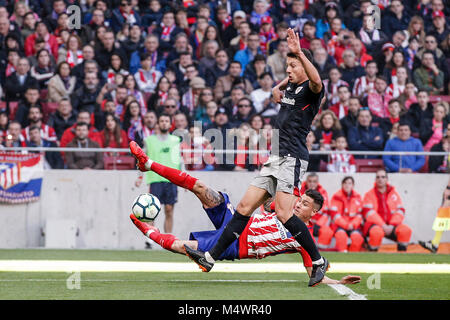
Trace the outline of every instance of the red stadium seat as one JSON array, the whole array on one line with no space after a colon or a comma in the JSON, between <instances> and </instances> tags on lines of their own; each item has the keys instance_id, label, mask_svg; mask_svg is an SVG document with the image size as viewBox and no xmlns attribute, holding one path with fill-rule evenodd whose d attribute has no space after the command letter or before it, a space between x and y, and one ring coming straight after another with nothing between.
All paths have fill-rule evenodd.
<instances>
[{"instance_id":1,"label":"red stadium seat","mask_svg":"<svg viewBox=\"0 0 450 320\"><path fill-rule=\"evenodd\" d=\"M109 156L105 155L103 159L104 161L104 169L107 170L132 170L136 168L135 165L135 158L131 156Z\"/></svg>"},{"instance_id":2,"label":"red stadium seat","mask_svg":"<svg viewBox=\"0 0 450 320\"><path fill-rule=\"evenodd\" d=\"M41 102L46 102L48 98L48 89L41 89L40 92L40 98Z\"/></svg>"},{"instance_id":3,"label":"red stadium seat","mask_svg":"<svg viewBox=\"0 0 450 320\"><path fill-rule=\"evenodd\" d=\"M382 159L355 159L356 164L357 172L375 172L380 169L384 169L384 164Z\"/></svg>"},{"instance_id":4,"label":"red stadium seat","mask_svg":"<svg viewBox=\"0 0 450 320\"><path fill-rule=\"evenodd\" d=\"M10 101L9 104L9 120L11 121L15 119L15 115L17 111L18 107L18 102L16 101ZM8 102L2 101L0 101L0 111L6 111Z\"/></svg>"},{"instance_id":5,"label":"red stadium seat","mask_svg":"<svg viewBox=\"0 0 450 320\"><path fill-rule=\"evenodd\" d=\"M429 170L428 165L429 160L429 156L425 156L425 163L422 168L417 172L422 173L428 173Z\"/></svg>"},{"instance_id":6,"label":"red stadium seat","mask_svg":"<svg viewBox=\"0 0 450 320\"><path fill-rule=\"evenodd\" d=\"M56 111L58 107L58 103L54 102L44 102L42 103L43 113L43 121L46 123L50 116L52 114Z\"/></svg>"},{"instance_id":7,"label":"red stadium seat","mask_svg":"<svg viewBox=\"0 0 450 320\"><path fill-rule=\"evenodd\" d=\"M322 160L320 160L319 171L322 172L327 172L327 165L328 163Z\"/></svg>"}]
</instances>

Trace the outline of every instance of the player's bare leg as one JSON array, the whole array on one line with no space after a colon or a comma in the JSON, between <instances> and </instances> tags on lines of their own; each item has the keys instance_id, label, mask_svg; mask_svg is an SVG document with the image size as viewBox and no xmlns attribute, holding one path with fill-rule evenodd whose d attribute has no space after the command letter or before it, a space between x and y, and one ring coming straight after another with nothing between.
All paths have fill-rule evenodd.
<instances>
[{"instance_id":1,"label":"player's bare leg","mask_svg":"<svg viewBox=\"0 0 450 320\"><path fill-rule=\"evenodd\" d=\"M297 216L293 214L293 210L298 197L292 194L280 191L277 191L275 198L275 212L277 213L277 217L297 241L308 253L310 255L313 262L313 267L310 278L309 286L314 286L320 283L324 277L326 272L329 268L329 264L326 258L322 258L307 227L304 222L300 220Z\"/></svg>"},{"instance_id":2,"label":"player's bare leg","mask_svg":"<svg viewBox=\"0 0 450 320\"><path fill-rule=\"evenodd\" d=\"M135 225L145 236L154 241L166 250L185 255L184 245L186 244L192 247L197 248L199 243L195 240L181 240L177 238L171 234L164 234L160 233L159 229L155 227L148 223L143 222L139 220L131 213L130 218Z\"/></svg>"},{"instance_id":3,"label":"player's bare leg","mask_svg":"<svg viewBox=\"0 0 450 320\"><path fill-rule=\"evenodd\" d=\"M266 201L270 196L266 190L251 185L247 190L244 196L238 205L232 219L229 221L222 234L212 249L206 252L202 252L185 245L186 253L193 261L197 263L204 272L209 272L212 268L215 262L220 256L231 244L234 241L238 238L245 228L253 211Z\"/></svg>"},{"instance_id":4,"label":"player's bare leg","mask_svg":"<svg viewBox=\"0 0 450 320\"><path fill-rule=\"evenodd\" d=\"M168 204L164 206L165 221L164 222L164 232L167 233L171 233L173 229L173 221L174 205L172 205Z\"/></svg>"}]
</instances>

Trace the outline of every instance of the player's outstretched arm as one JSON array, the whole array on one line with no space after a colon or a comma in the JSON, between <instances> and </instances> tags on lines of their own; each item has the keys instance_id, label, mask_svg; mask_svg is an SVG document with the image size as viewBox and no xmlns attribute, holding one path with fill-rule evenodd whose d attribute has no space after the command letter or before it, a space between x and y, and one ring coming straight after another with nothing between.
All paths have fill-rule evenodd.
<instances>
[{"instance_id":1,"label":"player's outstretched arm","mask_svg":"<svg viewBox=\"0 0 450 320\"><path fill-rule=\"evenodd\" d=\"M302 64L307 76L310 81L309 86L311 90L315 93L321 92L322 88L322 81L319 74L317 70L312 63L306 56L303 52L300 46L300 41L298 33L294 32L294 30L290 28L288 32L287 40L289 49L293 53L298 57Z\"/></svg>"}]
</instances>

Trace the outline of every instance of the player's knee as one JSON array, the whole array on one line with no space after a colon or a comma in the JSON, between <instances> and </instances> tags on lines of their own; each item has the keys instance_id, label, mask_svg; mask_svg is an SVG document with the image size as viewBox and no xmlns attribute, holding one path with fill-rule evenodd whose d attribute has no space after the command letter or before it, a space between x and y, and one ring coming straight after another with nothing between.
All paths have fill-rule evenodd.
<instances>
[{"instance_id":1,"label":"player's knee","mask_svg":"<svg viewBox=\"0 0 450 320\"><path fill-rule=\"evenodd\" d=\"M397 237L397 241L403 243L408 243L411 237L412 231L410 227L404 224L399 224L401 225L398 225L395 232Z\"/></svg>"},{"instance_id":2,"label":"player's knee","mask_svg":"<svg viewBox=\"0 0 450 320\"><path fill-rule=\"evenodd\" d=\"M384 236L384 232L382 228L379 226L374 226L370 229L369 234L369 240L371 245L374 246L379 246Z\"/></svg>"}]
</instances>

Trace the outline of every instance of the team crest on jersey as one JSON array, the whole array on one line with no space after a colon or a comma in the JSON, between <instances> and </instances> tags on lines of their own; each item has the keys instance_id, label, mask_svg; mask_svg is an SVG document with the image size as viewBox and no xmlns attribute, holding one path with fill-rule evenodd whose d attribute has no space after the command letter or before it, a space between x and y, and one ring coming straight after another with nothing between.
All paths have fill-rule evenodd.
<instances>
[{"instance_id":1,"label":"team crest on jersey","mask_svg":"<svg viewBox=\"0 0 450 320\"><path fill-rule=\"evenodd\" d=\"M295 94L298 94L303 88L304 87L299 87L295 90Z\"/></svg>"}]
</instances>

